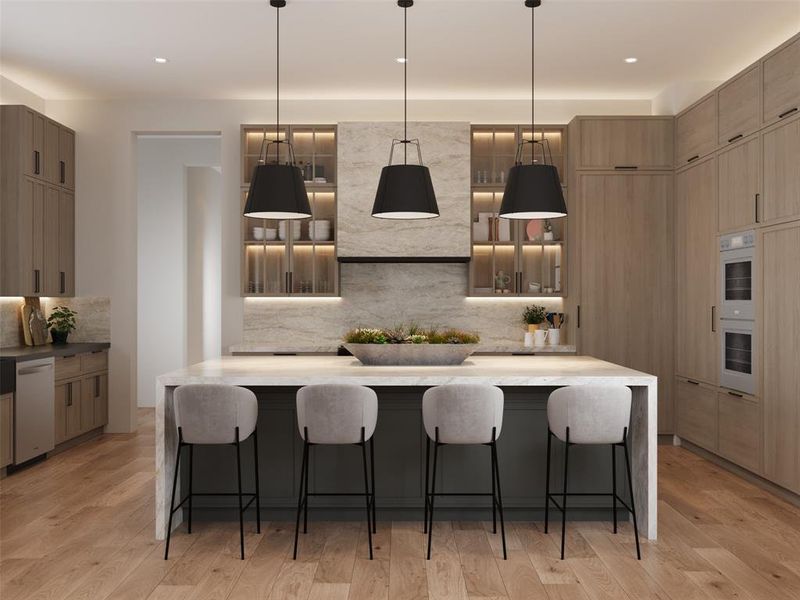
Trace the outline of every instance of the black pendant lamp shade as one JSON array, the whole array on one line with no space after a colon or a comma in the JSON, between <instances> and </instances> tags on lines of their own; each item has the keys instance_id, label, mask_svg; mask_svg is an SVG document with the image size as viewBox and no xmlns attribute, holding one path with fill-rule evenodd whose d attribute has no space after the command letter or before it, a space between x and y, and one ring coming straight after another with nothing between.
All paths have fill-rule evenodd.
<instances>
[{"instance_id":1,"label":"black pendant lamp shade","mask_svg":"<svg viewBox=\"0 0 800 600\"><path fill-rule=\"evenodd\" d=\"M286 4L286 0L270 0L270 5L276 9L277 19L276 25L277 61L276 139L268 142L265 131L259 156L259 162L253 171L244 211L245 217L268 219L304 219L312 216L302 173L295 163L293 148L289 141L280 139L279 100L279 82L280 48L279 33L280 11ZM281 147L284 143L287 148L288 162L280 163ZM269 162L270 147L275 147L275 161Z\"/></svg>"},{"instance_id":2,"label":"black pendant lamp shade","mask_svg":"<svg viewBox=\"0 0 800 600\"><path fill-rule=\"evenodd\" d=\"M413 0L397 0L398 6L404 9L404 88L404 140L393 140L388 165L382 169L377 191L371 215L376 218L405 220L412 219L425 219L438 217L439 213L429 169L423 165L419 140L408 140L407 129L407 8L413 6ZM391 164L396 145L403 145L403 164ZM408 145L416 145L418 164L407 164Z\"/></svg>"},{"instance_id":3,"label":"black pendant lamp shade","mask_svg":"<svg viewBox=\"0 0 800 600\"><path fill-rule=\"evenodd\" d=\"M532 51L531 68L531 140L525 140L518 146L514 165L509 171L499 214L502 218L513 219L549 219L567 216L567 210L557 169L553 166L548 139L535 140L534 113L534 53L533 49L534 9L541 4L541 0L525 0L525 6L531 9L531 47ZM531 144L531 162L527 165L522 163L523 149L526 144Z\"/></svg>"}]
</instances>

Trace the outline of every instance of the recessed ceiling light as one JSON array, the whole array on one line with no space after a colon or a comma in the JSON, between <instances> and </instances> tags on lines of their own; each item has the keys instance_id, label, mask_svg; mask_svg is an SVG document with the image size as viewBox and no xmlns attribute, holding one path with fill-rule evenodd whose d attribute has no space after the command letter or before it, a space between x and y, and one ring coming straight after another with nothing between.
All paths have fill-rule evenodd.
<instances>
[{"instance_id":1,"label":"recessed ceiling light","mask_svg":"<svg viewBox=\"0 0 800 600\"><path fill-rule=\"evenodd\" d=\"M408 59L404 57L398 57L397 59L396 57L396 62L401 63L401 64L404 63L408 62Z\"/></svg>"},{"instance_id":2,"label":"recessed ceiling light","mask_svg":"<svg viewBox=\"0 0 800 600\"><path fill-rule=\"evenodd\" d=\"M154 59L155 63L160 64L164 64L168 62L168 59L163 57L155 57Z\"/></svg>"},{"instance_id":3,"label":"recessed ceiling light","mask_svg":"<svg viewBox=\"0 0 800 600\"><path fill-rule=\"evenodd\" d=\"M635 63L639 60L635 57L629 57L624 59L626 63L631 64Z\"/></svg>"}]
</instances>

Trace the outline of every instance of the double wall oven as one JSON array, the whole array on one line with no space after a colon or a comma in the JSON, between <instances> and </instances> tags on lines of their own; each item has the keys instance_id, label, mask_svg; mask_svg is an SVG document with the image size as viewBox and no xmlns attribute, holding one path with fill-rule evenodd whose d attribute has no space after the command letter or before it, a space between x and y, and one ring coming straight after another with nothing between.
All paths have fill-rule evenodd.
<instances>
[{"instance_id":1,"label":"double wall oven","mask_svg":"<svg viewBox=\"0 0 800 600\"><path fill-rule=\"evenodd\" d=\"M756 394L756 356L757 332L755 326L755 292L756 276L755 231L747 231L720 237L720 346L720 385L733 390L749 394Z\"/></svg>"}]
</instances>

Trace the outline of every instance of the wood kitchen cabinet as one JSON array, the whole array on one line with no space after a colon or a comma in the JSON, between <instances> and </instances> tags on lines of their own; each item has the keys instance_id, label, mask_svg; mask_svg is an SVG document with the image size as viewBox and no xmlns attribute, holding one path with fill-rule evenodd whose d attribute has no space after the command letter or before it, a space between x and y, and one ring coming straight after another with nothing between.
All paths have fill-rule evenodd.
<instances>
[{"instance_id":1,"label":"wood kitchen cabinet","mask_svg":"<svg viewBox=\"0 0 800 600\"><path fill-rule=\"evenodd\" d=\"M718 447L718 394L716 388L696 381L678 378L675 385L676 413L676 435L712 452L716 452Z\"/></svg>"},{"instance_id":2,"label":"wood kitchen cabinet","mask_svg":"<svg viewBox=\"0 0 800 600\"><path fill-rule=\"evenodd\" d=\"M88 352L66 357L57 357L55 363L55 441L57 445L94 430L99 430L108 423L108 363L107 350Z\"/></svg>"},{"instance_id":3,"label":"wood kitchen cabinet","mask_svg":"<svg viewBox=\"0 0 800 600\"><path fill-rule=\"evenodd\" d=\"M718 453L736 464L757 473L761 473L762 427L761 408L759 402L756 398L728 391L719 391L718 396Z\"/></svg>"},{"instance_id":4,"label":"wood kitchen cabinet","mask_svg":"<svg viewBox=\"0 0 800 600\"><path fill-rule=\"evenodd\" d=\"M671 117L577 117L570 123L569 132L571 161L575 170L671 170L673 166L673 121Z\"/></svg>"},{"instance_id":5,"label":"wood kitchen cabinet","mask_svg":"<svg viewBox=\"0 0 800 600\"><path fill-rule=\"evenodd\" d=\"M58 382L55 386L54 409L55 426L54 435L56 445L73 438L81 434L81 379L74 379Z\"/></svg>"},{"instance_id":6,"label":"wood kitchen cabinet","mask_svg":"<svg viewBox=\"0 0 800 600\"><path fill-rule=\"evenodd\" d=\"M4 468L13 462L14 440L14 416L13 393L7 393L0 396L0 468Z\"/></svg>"},{"instance_id":7,"label":"wood kitchen cabinet","mask_svg":"<svg viewBox=\"0 0 800 600\"><path fill-rule=\"evenodd\" d=\"M768 223L781 220L800 218L800 115L763 130L761 137L762 150L763 196L760 207L763 222Z\"/></svg>"},{"instance_id":8,"label":"wood kitchen cabinet","mask_svg":"<svg viewBox=\"0 0 800 600\"><path fill-rule=\"evenodd\" d=\"M763 75L763 123L770 123L800 112L800 33L785 44L764 58L762 63Z\"/></svg>"},{"instance_id":9,"label":"wood kitchen cabinet","mask_svg":"<svg viewBox=\"0 0 800 600\"><path fill-rule=\"evenodd\" d=\"M757 133L718 152L717 156L718 228L721 233L755 225L760 218L761 186L761 139Z\"/></svg>"},{"instance_id":10,"label":"wood kitchen cabinet","mask_svg":"<svg viewBox=\"0 0 800 600\"><path fill-rule=\"evenodd\" d=\"M95 374L81 379L81 417L82 431L88 431L94 428L106 425L108 420L107 395L108 383L107 374Z\"/></svg>"},{"instance_id":11,"label":"wood kitchen cabinet","mask_svg":"<svg viewBox=\"0 0 800 600\"><path fill-rule=\"evenodd\" d=\"M669 173L583 173L578 174L580 201L581 238L578 247L580 251L580 323L578 331L580 353L592 356L657 375L659 382L658 416L660 433L671 433L673 429L673 404L672 387L674 379L673 333L675 328L674 304L672 298L674 287L673 236L673 175Z\"/></svg>"},{"instance_id":12,"label":"wood kitchen cabinet","mask_svg":"<svg viewBox=\"0 0 800 600\"><path fill-rule=\"evenodd\" d=\"M800 370L797 365L800 354L800 270L800 221L761 230L759 234L761 253L762 292L763 298L760 314L763 335L761 368L764 433L764 475L778 484L800 494Z\"/></svg>"},{"instance_id":13,"label":"wood kitchen cabinet","mask_svg":"<svg viewBox=\"0 0 800 600\"><path fill-rule=\"evenodd\" d=\"M677 169L683 165L693 162L709 154L715 150L717 145L717 95L714 91L675 117L675 165Z\"/></svg>"},{"instance_id":14,"label":"wood kitchen cabinet","mask_svg":"<svg viewBox=\"0 0 800 600\"><path fill-rule=\"evenodd\" d=\"M0 229L0 296L68 296L74 293L74 132L25 106L0 105L0 143L3 159L0 163Z\"/></svg>"},{"instance_id":15,"label":"wood kitchen cabinet","mask_svg":"<svg viewBox=\"0 0 800 600\"><path fill-rule=\"evenodd\" d=\"M757 130L761 124L760 105L761 83L761 65L757 63L724 84L718 91L718 144L723 145L734 142Z\"/></svg>"},{"instance_id":16,"label":"wood kitchen cabinet","mask_svg":"<svg viewBox=\"0 0 800 600\"><path fill-rule=\"evenodd\" d=\"M718 338L716 321L718 253L717 242L716 169L714 157L709 157L677 173L675 177L675 238L677 285L676 320L676 371L679 376L713 385L718 383Z\"/></svg>"}]
</instances>

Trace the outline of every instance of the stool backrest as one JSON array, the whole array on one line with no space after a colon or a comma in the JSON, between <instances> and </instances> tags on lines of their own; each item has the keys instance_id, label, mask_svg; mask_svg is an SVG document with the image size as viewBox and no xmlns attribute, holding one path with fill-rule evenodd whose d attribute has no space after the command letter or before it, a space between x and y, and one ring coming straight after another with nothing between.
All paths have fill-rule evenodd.
<instances>
[{"instance_id":1,"label":"stool backrest","mask_svg":"<svg viewBox=\"0 0 800 600\"><path fill-rule=\"evenodd\" d=\"M180 427L184 442L200 444L224 444L236 442L236 427L239 427L239 442L250 436L257 425L258 405L255 394L249 390L238 386L211 384L189 384L177 387L174 392L175 419L178 427Z\"/></svg>"},{"instance_id":2,"label":"stool backrest","mask_svg":"<svg viewBox=\"0 0 800 600\"><path fill-rule=\"evenodd\" d=\"M371 388L353 384L320 384L305 386L297 391L297 417L300 434L305 440L305 429L308 431L309 442L320 444L350 444L362 442L361 428L364 428L364 441L369 440L374 433L377 421L378 404L377 395Z\"/></svg>"},{"instance_id":3,"label":"stool backrest","mask_svg":"<svg viewBox=\"0 0 800 600\"><path fill-rule=\"evenodd\" d=\"M623 442L625 428L629 427L631 407L631 389L622 385L582 385L559 388L550 394L547 407L550 430L561 440L566 440L566 428L569 427L569 439L570 443L589 444L609 444Z\"/></svg>"},{"instance_id":4,"label":"stool backrest","mask_svg":"<svg viewBox=\"0 0 800 600\"><path fill-rule=\"evenodd\" d=\"M454 444L478 444L491 442L494 428L495 438L499 438L502 427L504 402L504 395L501 389L495 386L479 384L452 384L430 388L423 394L423 420L427 435L432 439L436 440L436 431L438 427L438 440L443 443Z\"/></svg>"}]
</instances>

